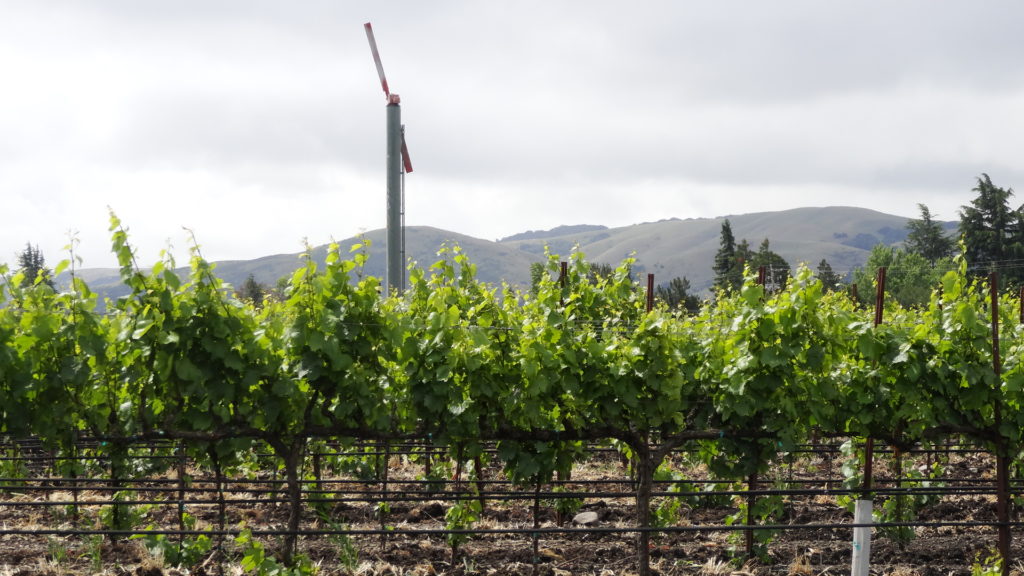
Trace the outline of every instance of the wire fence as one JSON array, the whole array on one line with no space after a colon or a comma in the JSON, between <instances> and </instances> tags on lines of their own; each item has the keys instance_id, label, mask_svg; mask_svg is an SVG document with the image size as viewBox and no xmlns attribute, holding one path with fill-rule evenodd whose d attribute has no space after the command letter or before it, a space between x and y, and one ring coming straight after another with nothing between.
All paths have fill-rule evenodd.
<instances>
[{"instance_id":1,"label":"wire fence","mask_svg":"<svg viewBox=\"0 0 1024 576\"><path fill-rule=\"evenodd\" d=\"M411 541L435 547L425 558L450 567L458 563L457 546L462 541L461 558L473 558L473 546L507 547L505 538L534 551L517 556L537 574L546 560L536 550L542 543L578 546L615 542L617 562L627 565L634 560L633 537L647 532L659 539L661 558L682 567L714 554L735 558L744 555L735 535L756 534L762 561L790 562L804 549L827 546L848 558L852 529L857 527L847 506L865 493L849 475L851 455L836 441L802 446L783 456L754 485L708 474L685 449L671 454L651 493L655 521L645 528L636 523L636 484L628 465L614 448L594 444L569 478L523 485L504 478L492 446L473 466L457 466L443 450L425 442L321 443L306 452L301 482L302 520L298 529L287 529L288 485L271 453L252 452L216 473L206 460L188 455L174 442L149 442L130 446L127 478L110 479L110 458L96 450L98 442L83 441L73 456L52 454L32 440L0 442L0 538L35 539L52 547L52 539L85 540L95 536L117 541L164 537L181 544L198 537L214 539L225 560L233 538L246 533L258 538L300 537L307 550L328 562L339 560L316 545L326 539L349 539L363 557L390 558ZM875 452L877 470L871 494L879 514L871 525L888 544L903 550L915 539L927 545L929 537L948 533L968 534L953 566L967 568L999 525L1020 529L1022 521L998 522L994 508L996 493L993 458L983 449L952 444L899 451L881 446ZM477 507L472 517L453 522L451 511L471 503ZM1012 499L1024 498L1024 479L1017 477L1009 484Z\"/></svg>"}]
</instances>

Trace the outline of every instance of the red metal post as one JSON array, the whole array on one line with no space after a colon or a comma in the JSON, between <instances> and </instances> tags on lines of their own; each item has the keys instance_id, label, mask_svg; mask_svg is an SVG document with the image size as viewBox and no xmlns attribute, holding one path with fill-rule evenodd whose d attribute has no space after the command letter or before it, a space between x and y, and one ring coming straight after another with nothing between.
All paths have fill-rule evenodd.
<instances>
[{"instance_id":1,"label":"red metal post","mask_svg":"<svg viewBox=\"0 0 1024 576\"><path fill-rule=\"evenodd\" d=\"M881 267L878 269L875 314L875 319L874 323L876 326L882 323L884 303L886 277L887 267Z\"/></svg>"},{"instance_id":2,"label":"red metal post","mask_svg":"<svg viewBox=\"0 0 1024 576\"><path fill-rule=\"evenodd\" d=\"M877 280L874 325L877 326L881 324L883 320L883 313L885 293L886 274L887 270L886 267L879 267L877 275ZM866 495L871 491L873 479L873 453L874 445L873 438L868 437L865 442L865 461L864 470L863 489Z\"/></svg>"},{"instance_id":3,"label":"red metal post","mask_svg":"<svg viewBox=\"0 0 1024 576\"><path fill-rule=\"evenodd\" d=\"M1010 516L1009 473L1009 462L1006 441L1002 434L1001 429L1001 361L999 345L999 314L998 273L992 272L989 277L991 308L992 350L993 368L997 390L994 409L994 425L998 435L996 461L998 540L998 547L1002 562L1002 575L1008 576L1010 572L1011 533L1009 524Z\"/></svg>"},{"instance_id":4,"label":"red metal post","mask_svg":"<svg viewBox=\"0 0 1024 576\"><path fill-rule=\"evenodd\" d=\"M562 295L560 299L560 305L564 306L564 290L567 284L567 276L568 264L565 260L560 263L560 271L559 284L562 291Z\"/></svg>"}]
</instances>

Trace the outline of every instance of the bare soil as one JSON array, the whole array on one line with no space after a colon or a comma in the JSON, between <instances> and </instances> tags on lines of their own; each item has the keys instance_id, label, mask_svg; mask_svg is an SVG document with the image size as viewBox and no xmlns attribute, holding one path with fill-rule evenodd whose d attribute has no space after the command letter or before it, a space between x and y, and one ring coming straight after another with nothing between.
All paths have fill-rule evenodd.
<instances>
[{"instance_id":1,"label":"bare soil","mask_svg":"<svg viewBox=\"0 0 1024 576\"><path fill-rule=\"evenodd\" d=\"M459 546L454 556L443 535L355 535L303 537L298 550L312 561L319 574L400 575L580 575L613 576L637 573L636 534L598 531L634 527L635 505L625 470L615 457L597 458L573 471L573 481L609 479L615 482L596 489L590 484L568 484L565 490L589 492L578 510L598 512L593 532L537 535L535 556L533 498L488 501L475 527L483 529L519 529L527 533L475 535ZM753 557L744 555L742 531L696 531L655 534L650 543L652 572L663 575L700 574L704 576L793 574L810 576L849 574L851 558L852 516L830 492L787 497L782 514L771 522L795 526L830 524L837 527L783 530ZM139 539L110 540L95 535L0 534L0 576L105 574L147 576L242 574L242 549L230 536L216 538L213 549L192 566L173 567L145 547ZM903 576L958 576L971 574L971 566L993 555L997 530L990 526L915 527L913 538L901 543L876 528L872 543L872 574ZM381 519L373 502L349 500L327 504L323 518L306 505L302 529L377 529L383 525L399 531L443 529L452 500L431 499L422 486L410 481L422 472L422 467L394 457L391 462L389 490L418 497L411 501L395 500ZM60 487L40 487L32 486L0 494L0 522L3 530L37 531L103 527L104 505L89 505L88 501L107 502L108 495L98 492L82 492L77 522L68 505L42 506L46 502L68 502L72 493ZM228 486L225 528L284 529L289 511L286 504L247 485ZM995 522L995 502L992 495L957 492L932 498L915 516L922 522ZM722 526L738 509L738 497L718 497L716 502L689 500L680 506L673 526ZM132 497L137 501L166 503L134 506L137 527L178 528L176 492L139 492ZM780 465L761 488L804 479L832 478L831 489L838 488L838 465L834 458L812 457L792 468ZM974 486L991 486L991 464L985 455L951 456L944 466L944 477L962 479ZM185 510L196 518L198 529L215 529L221 524L215 493L191 494ZM542 529L573 525L568 517L559 517L550 498L543 500L537 519ZM323 485L335 496L350 498L382 488L378 483ZM1015 529L1014 558L1024 558L1020 530ZM271 556L281 542L277 537L261 538ZM491 483L483 490L515 490L507 484ZM700 477L702 470L683 469L688 478ZM211 483L196 480L192 487L211 487ZM496 469L483 477L496 479ZM884 497L876 496L876 510Z\"/></svg>"}]
</instances>

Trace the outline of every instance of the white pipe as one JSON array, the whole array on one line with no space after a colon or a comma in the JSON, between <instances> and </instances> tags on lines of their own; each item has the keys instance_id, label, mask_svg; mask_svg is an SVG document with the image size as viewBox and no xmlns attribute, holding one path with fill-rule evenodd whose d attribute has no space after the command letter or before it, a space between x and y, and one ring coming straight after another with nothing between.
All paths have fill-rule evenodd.
<instances>
[{"instance_id":1,"label":"white pipe","mask_svg":"<svg viewBox=\"0 0 1024 576\"><path fill-rule=\"evenodd\" d=\"M871 526L853 528L853 550L851 576L869 576L871 539ZM856 500L854 519L854 524L872 524L872 500Z\"/></svg>"}]
</instances>

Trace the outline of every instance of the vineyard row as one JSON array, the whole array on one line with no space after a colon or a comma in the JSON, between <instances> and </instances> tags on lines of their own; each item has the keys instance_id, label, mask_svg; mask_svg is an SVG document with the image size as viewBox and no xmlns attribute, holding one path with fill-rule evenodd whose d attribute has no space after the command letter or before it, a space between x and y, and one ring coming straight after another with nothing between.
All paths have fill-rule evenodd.
<instances>
[{"instance_id":1,"label":"vineyard row","mask_svg":"<svg viewBox=\"0 0 1024 576\"><path fill-rule=\"evenodd\" d=\"M161 438L184 440L192 453L224 468L256 442L269 444L285 471L295 506L288 530L297 529L300 493L298 469L309 438L429 438L460 463L479 457L484 441L498 440L498 455L509 479L528 484L566 474L584 454L584 440L612 440L631 457L637 480L638 526L648 527L651 481L665 455L682 445L696 445L705 465L718 477L757 481L778 456L820 435L882 439L900 449L957 435L995 453L1002 474L1018 461L1024 428L1024 355L1019 298L970 279L963 263L945 276L926 307L911 310L880 301L874 318L843 295L826 293L808 269L798 271L785 289L771 294L751 277L741 290L719 295L694 316L646 306L644 290L631 279L629 258L607 278L593 278L582 254L573 254L566 267L550 255L545 273L530 293L477 282L473 265L458 247L444 247L430 269L410 268L408 291L383 297L379 279L361 274L367 253L358 245L348 254L332 246L322 267L308 257L291 278L283 299L257 309L234 298L194 247L188 278L179 278L169 254L147 270L140 269L119 220L111 216L112 243L128 293L97 313L97 297L75 273L69 290L57 293L41 282L26 287L4 270L0 302L0 432L10 437L36 437L56 453L72 450L81 434L105 438L114 477L129 477L121 464L132 441Z\"/></svg>"}]
</instances>

